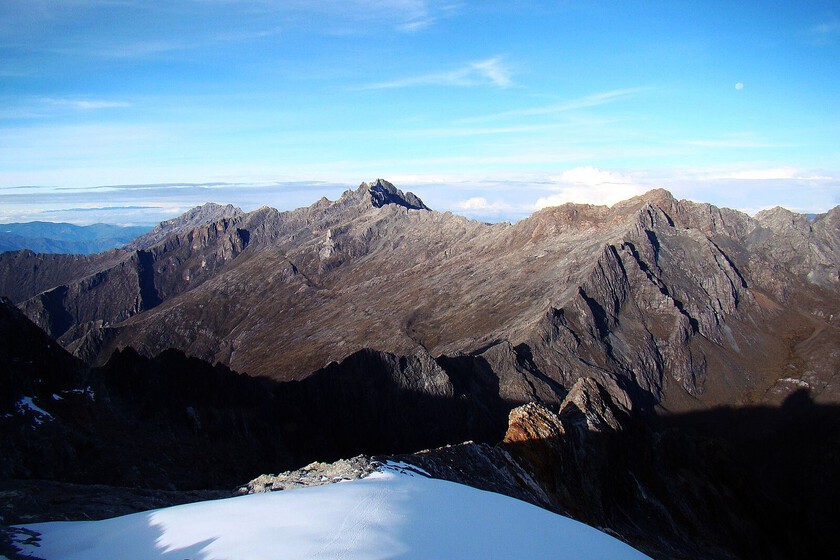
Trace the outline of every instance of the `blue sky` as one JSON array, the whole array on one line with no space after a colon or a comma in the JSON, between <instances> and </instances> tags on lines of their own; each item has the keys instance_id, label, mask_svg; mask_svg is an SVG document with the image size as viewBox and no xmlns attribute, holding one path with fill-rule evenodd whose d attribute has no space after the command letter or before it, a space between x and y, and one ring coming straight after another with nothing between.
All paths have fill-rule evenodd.
<instances>
[{"instance_id":1,"label":"blue sky","mask_svg":"<svg viewBox=\"0 0 840 560\"><path fill-rule=\"evenodd\" d=\"M305 205L380 176L418 194L432 207L487 220L516 220L543 206L571 201L609 204L656 187L668 188L677 196L752 211L778 204L809 213L840 205L840 6L835 2L647 2L367 0L173 0L165 2L130 0L4 0L0 5L0 221L54 220L132 223L158 221L204 201L231 202L249 210L265 204L284 209Z\"/></svg>"}]
</instances>

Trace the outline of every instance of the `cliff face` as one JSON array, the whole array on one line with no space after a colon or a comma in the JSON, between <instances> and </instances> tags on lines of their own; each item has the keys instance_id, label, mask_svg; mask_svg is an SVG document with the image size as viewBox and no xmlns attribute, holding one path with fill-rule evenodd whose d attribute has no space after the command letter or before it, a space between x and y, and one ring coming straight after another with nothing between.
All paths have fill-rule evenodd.
<instances>
[{"instance_id":1,"label":"cliff face","mask_svg":"<svg viewBox=\"0 0 840 560\"><path fill-rule=\"evenodd\" d=\"M840 406L815 404L804 390L789 396L781 407L729 407L665 416L646 421L626 415L603 386L591 379L580 379L556 411L531 403L511 411L509 427L503 442L498 446L520 469L529 472L537 486L549 497L549 507L592 525L609 528L650 555L661 558L792 558L823 555L831 546L830 529L836 501L840 496L833 474L840 466L833 448L840 431ZM807 476L800 470L807 464Z\"/></svg>"},{"instance_id":2,"label":"cliff face","mask_svg":"<svg viewBox=\"0 0 840 560\"><path fill-rule=\"evenodd\" d=\"M837 209L811 220L777 208L752 218L734 211L675 199L665 191L654 191L608 208L571 204L544 210L516 224L488 225L429 210L418 198L381 180L345 193L337 202L322 200L308 208L283 213L265 208L246 214L219 207L216 222L210 210L193 213L132 252L46 261L35 254L4 254L3 283L26 314L78 356L91 363L103 364L114 350L130 346L148 357L170 348L247 373L282 380L299 379L365 348L406 356L433 356L455 368L490 372L499 378L502 398L513 406L536 399L556 406L579 377L596 378L623 407L644 411L659 406L675 411L729 403L778 402L805 385L817 399L827 402L840 398L831 376L840 368L840 266Z\"/></svg>"}]
</instances>

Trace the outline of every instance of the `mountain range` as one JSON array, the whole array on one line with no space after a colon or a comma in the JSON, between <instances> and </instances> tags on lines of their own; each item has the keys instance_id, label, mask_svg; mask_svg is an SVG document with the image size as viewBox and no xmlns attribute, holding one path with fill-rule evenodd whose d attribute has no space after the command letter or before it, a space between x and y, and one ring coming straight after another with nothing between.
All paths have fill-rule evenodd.
<instances>
[{"instance_id":1,"label":"mountain range","mask_svg":"<svg viewBox=\"0 0 840 560\"><path fill-rule=\"evenodd\" d=\"M515 224L486 224L431 210L416 196L381 179L289 213L266 208L247 213L231 206L204 205L137 238L124 248L92 255L50 255L24 251L0 253L1 361L7 365L0 416L4 436L0 477L188 490L230 487L260 472L272 472L361 453L405 454L435 476L495 489L611 531L653 557L787 557L821 552L839 493L831 475L840 465L837 442L840 435L840 207L812 217L776 208L755 215L679 199L660 189L609 207L569 204L543 210ZM27 500L8 506L20 515Z\"/></svg>"},{"instance_id":2,"label":"mountain range","mask_svg":"<svg viewBox=\"0 0 840 560\"><path fill-rule=\"evenodd\" d=\"M836 401L840 395L828 376L840 365L831 349L838 342L838 255L840 248L840 208L810 219L776 207L752 218L735 211L675 199L664 191L654 191L609 208L571 204L544 210L516 224L486 224L428 210L418 199L381 180L346 193L336 203L323 199L308 208L283 213L266 207L247 214L232 207L206 206L132 242L130 249L89 256L44 255L22 252L0 255L0 290L61 345L88 363L103 364L116 349L131 347L150 358L169 348L249 374L281 381L299 379L367 348L402 356L441 358L452 366L474 368L486 362L500 377L502 399L521 404L537 398L558 404L568 386L581 377L593 377L627 395L620 399L630 409L660 406L677 411L718 404L777 402L806 383L817 400Z\"/></svg>"}]
</instances>

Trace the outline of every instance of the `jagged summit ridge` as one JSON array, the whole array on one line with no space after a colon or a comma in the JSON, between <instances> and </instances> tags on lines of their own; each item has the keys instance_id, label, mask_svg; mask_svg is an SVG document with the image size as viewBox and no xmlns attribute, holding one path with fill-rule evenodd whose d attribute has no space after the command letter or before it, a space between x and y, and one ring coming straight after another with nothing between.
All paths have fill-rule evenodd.
<instances>
[{"instance_id":1,"label":"jagged summit ridge","mask_svg":"<svg viewBox=\"0 0 840 560\"><path fill-rule=\"evenodd\" d=\"M209 202L191 209L175 218L162 222L150 232L137 238L125 248L130 250L145 249L158 243L167 237L185 229L211 224L224 219L237 217L245 213L240 208L229 204L225 205Z\"/></svg>"},{"instance_id":2,"label":"jagged summit ridge","mask_svg":"<svg viewBox=\"0 0 840 560\"><path fill-rule=\"evenodd\" d=\"M370 196L370 200L374 207L379 208L388 204L394 204L405 207L411 210L430 210L419 197L412 193L402 191L389 182L382 179L377 179L371 184L364 182L360 185L359 190L362 191L366 190Z\"/></svg>"}]
</instances>

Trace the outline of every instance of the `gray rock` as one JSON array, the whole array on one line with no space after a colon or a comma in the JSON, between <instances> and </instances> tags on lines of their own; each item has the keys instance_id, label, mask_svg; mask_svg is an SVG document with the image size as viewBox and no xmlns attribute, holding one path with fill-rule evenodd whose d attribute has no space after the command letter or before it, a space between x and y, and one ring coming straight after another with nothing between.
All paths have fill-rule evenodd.
<instances>
[{"instance_id":1,"label":"gray rock","mask_svg":"<svg viewBox=\"0 0 840 560\"><path fill-rule=\"evenodd\" d=\"M350 459L341 459L331 463L317 462L312 463L300 469L282 472L276 475L266 474L261 475L239 488L237 493L242 494L260 493L315 486L364 478L374 472L378 472L381 468L381 463L363 455L359 455Z\"/></svg>"}]
</instances>

